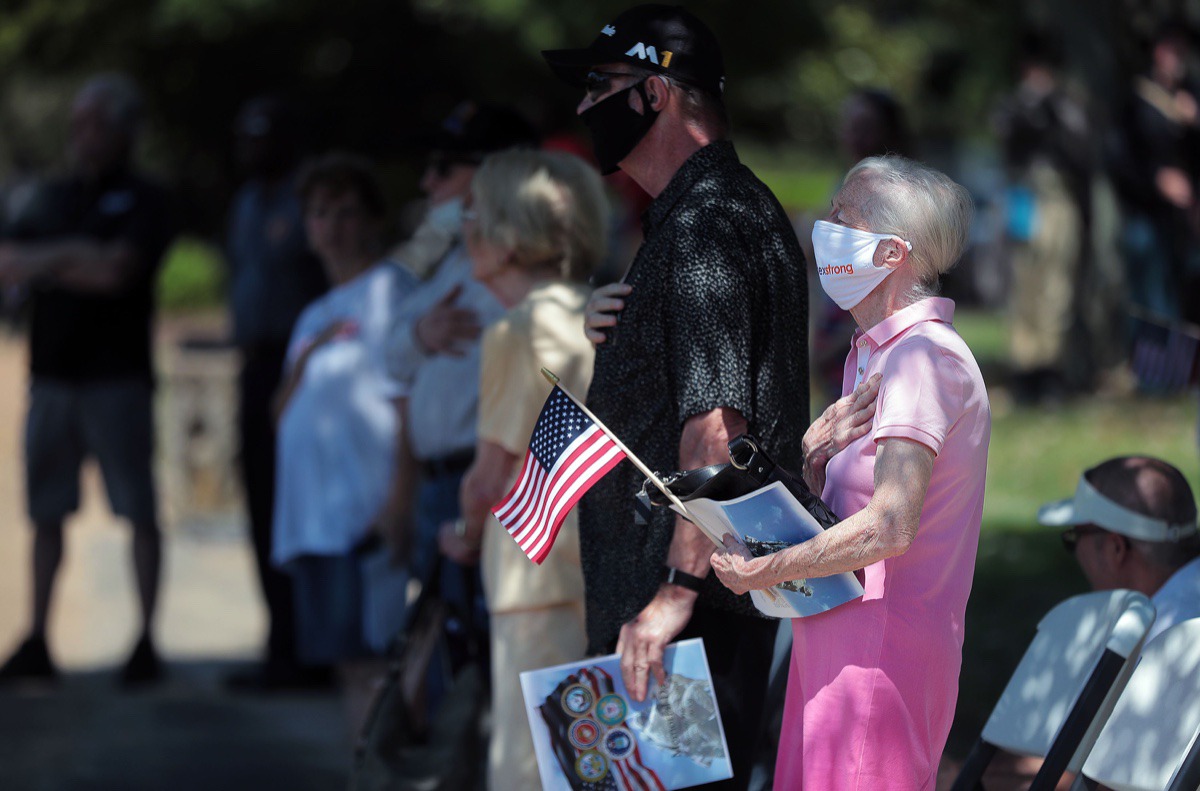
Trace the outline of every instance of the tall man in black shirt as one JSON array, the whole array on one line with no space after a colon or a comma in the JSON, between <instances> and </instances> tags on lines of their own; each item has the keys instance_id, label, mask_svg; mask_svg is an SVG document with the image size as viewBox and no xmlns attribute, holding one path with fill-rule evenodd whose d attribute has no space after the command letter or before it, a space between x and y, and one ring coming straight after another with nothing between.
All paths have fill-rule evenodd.
<instances>
[{"instance_id":1,"label":"tall man in black shirt","mask_svg":"<svg viewBox=\"0 0 1200 791\"><path fill-rule=\"evenodd\" d=\"M804 258L787 217L770 191L741 163L727 138L722 54L710 29L682 8L644 4L619 15L585 49L548 51L542 54L561 78L587 91L578 111L592 134L602 171L624 170L655 199L643 217L645 239L621 284L598 290L589 306L589 332L598 348L588 406L653 469L669 471L728 461L727 442L745 431L753 432L782 464L799 470L801 439L809 421ZM711 543L692 524L661 510L647 526L635 525L634 495L642 482L636 469L626 461L592 489L582 502L580 529L590 651L620 651L624 681L634 699L644 699L651 676L663 682L663 650L673 639L703 637L731 750L734 778L726 787L745 788L757 736L777 622L760 618L747 597L732 596L710 574Z\"/></svg>"},{"instance_id":2,"label":"tall man in black shirt","mask_svg":"<svg viewBox=\"0 0 1200 791\"><path fill-rule=\"evenodd\" d=\"M141 636L121 675L128 684L157 679L161 670L150 632L157 596L161 553L152 475L152 378L150 337L156 272L172 234L163 191L133 172L130 161L142 108L136 87L125 77L110 74L94 77L78 92L71 109L69 148L71 174L47 185L0 242L0 284L28 286L31 296L30 355L32 382L26 432L26 477L29 513L36 529L33 557L34 588L31 630L26 640L0 671L0 681L27 678L53 679L57 673L47 650L45 633L53 586L62 555L64 518L78 506L80 464L89 454L98 460L113 510L133 525L133 555L142 620Z\"/></svg>"}]
</instances>

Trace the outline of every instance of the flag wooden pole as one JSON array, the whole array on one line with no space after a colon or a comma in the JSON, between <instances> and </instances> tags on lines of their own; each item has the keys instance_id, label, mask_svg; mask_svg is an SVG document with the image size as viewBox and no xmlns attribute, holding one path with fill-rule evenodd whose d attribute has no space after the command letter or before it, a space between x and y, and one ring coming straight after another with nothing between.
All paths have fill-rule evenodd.
<instances>
[{"instance_id":1,"label":"flag wooden pole","mask_svg":"<svg viewBox=\"0 0 1200 791\"><path fill-rule=\"evenodd\" d=\"M626 446L578 399L564 387L560 383L559 377L542 366L541 373L551 384L557 387L599 427L638 469L657 487L680 512L682 516L697 527L717 546L724 547L724 542L699 521L694 519L684 503ZM778 595L770 588L760 590L765 595L777 603Z\"/></svg>"},{"instance_id":2,"label":"flag wooden pole","mask_svg":"<svg viewBox=\"0 0 1200 791\"><path fill-rule=\"evenodd\" d=\"M691 521L690 513L682 501L627 447L578 399L564 387L560 383L560 379L554 373L543 367L540 372L551 384L557 387L597 425L641 472L649 478L670 501L673 505L682 511L684 516ZM701 527L708 536L716 543L721 544L707 530Z\"/></svg>"}]
</instances>

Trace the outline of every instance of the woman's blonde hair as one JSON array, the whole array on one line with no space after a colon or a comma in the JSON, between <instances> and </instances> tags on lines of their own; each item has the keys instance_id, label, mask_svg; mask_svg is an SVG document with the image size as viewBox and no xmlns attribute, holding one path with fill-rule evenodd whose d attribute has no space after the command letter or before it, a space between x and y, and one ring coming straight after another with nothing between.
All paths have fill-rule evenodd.
<instances>
[{"instance_id":1,"label":"woman's blonde hair","mask_svg":"<svg viewBox=\"0 0 1200 791\"><path fill-rule=\"evenodd\" d=\"M574 155L561 152L521 150L506 150L486 157L471 183L475 209L478 214L477 233L486 241L512 250L515 265L530 270L554 265L565 278L583 281L606 255L609 208L601 179L595 169Z\"/></svg>"}]
</instances>

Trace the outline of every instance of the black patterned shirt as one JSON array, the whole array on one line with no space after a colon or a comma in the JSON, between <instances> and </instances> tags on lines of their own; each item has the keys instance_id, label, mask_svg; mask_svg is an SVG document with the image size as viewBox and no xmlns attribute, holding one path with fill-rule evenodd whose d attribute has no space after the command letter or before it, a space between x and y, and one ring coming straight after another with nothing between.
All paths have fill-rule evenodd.
<instances>
[{"instance_id":1,"label":"black patterned shirt","mask_svg":"<svg viewBox=\"0 0 1200 791\"><path fill-rule=\"evenodd\" d=\"M723 406L739 411L776 461L799 471L801 438L809 423L807 348L807 291L804 256L785 212L770 191L738 159L731 143L721 140L690 156L643 216L645 239L624 279L633 289L606 341L598 346L588 406L652 470L665 473L678 469L682 427L689 418ZM634 496L645 478L625 460L587 494L581 503L580 534L590 652L605 652L613 649L622 624L636 616L657 592L674 528L674 514L657 508L650 525L635 525ZM710 575L696 605L756 614L748 596L736 597Z\"/></svg>"}]
</instances>

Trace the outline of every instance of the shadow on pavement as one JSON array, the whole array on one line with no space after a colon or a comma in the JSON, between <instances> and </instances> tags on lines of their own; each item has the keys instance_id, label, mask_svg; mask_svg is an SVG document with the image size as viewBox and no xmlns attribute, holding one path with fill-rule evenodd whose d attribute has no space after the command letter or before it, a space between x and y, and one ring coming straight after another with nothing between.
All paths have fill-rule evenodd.
<instances>
[{"instance_id":1,"label":"shadow on pavement","mask_svg":"<svg viewBox=\"0 0 1200 791\"><path fill-rule=\"evenodd\" d=\"M221 678L239 667L238 663L194 661L167 664L168 678L156 687L127 692L117 687L117 668L66 674L56 689L0 689L0 786L10 791L191 791L279 789L318 791L346 788L350 748L339 698L332 692L235 696L222 689Z\"/></svg>"}]
</instances>

